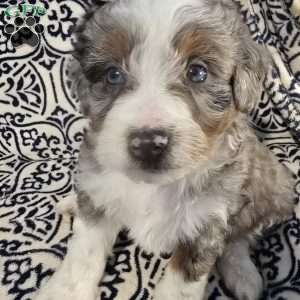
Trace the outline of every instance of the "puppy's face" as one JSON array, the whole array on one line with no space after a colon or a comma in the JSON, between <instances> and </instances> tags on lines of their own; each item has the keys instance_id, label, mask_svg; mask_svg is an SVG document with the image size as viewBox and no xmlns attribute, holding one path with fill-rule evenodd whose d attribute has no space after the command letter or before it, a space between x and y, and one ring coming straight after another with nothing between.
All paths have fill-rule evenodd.
<instances>
[{"instance_id":1,"label":"puppy's face","mask_svg":"<svg viewBox=\"0 0 300 300\"><path fill-rule=\"evenodd\" d=\"M85 77L83 85L79 90L83 111L91 120L90 142L98 163L105 169L114 169L140 179L153 181L165 178L169 181L184 175L209 160L219 138L232 123L238 113L247 111L253 101L257 100L260 82L263 73L261 51L251 40L246 28L241 22L238 11L230 0L150 0L119 0L101 7L89 16L79 31L76 51Z\"/></svg>"}]
</instances>

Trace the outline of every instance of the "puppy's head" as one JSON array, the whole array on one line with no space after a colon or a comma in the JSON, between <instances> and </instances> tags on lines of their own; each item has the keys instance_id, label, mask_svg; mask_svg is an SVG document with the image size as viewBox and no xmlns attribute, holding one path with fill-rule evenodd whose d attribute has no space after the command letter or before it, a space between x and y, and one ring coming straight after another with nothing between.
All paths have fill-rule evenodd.
<instances>
[{"instance_id":1,"label":"puppy's head","mask_svg":"<svg viewBox=\"0 0 300 300\"><path fill-rule=\"evenodd\" d=\"M93 153L102 168L117 170L144 180L160 180L163 176L173 179L188 173L191 169L208 161L217 141L232 123L238 114L247 112L259 97L262 79L265 73L265 66L262 49L252 41L245 25L241 22L238 10L231 0L116 0L99 8L89 15L79 29L75 55L80 62L83 75L79 91L83 112L90 118L91 126L89 137Z\"/></svg>"}]
</instances>

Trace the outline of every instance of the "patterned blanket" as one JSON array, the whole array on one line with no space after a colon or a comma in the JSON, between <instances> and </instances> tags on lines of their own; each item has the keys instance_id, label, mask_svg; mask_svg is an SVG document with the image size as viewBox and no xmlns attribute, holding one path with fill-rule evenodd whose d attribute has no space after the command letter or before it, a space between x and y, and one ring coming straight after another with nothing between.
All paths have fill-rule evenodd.
<instances>
[{"instance_id":1,"label":"patterned blanket","mask_svg":"<svg viewBox=\"0 0 300 300\"><path fill-rule=\"evenodd\" d=\"M31 300L36 292L56 270L66 253L68 242L72 232L72 218L59 213L56 208L57 203L72 192L73 177L85 122L78 110L78 100L72 90L69 67L72 47L72 32L78 20L92 4L92 0L30 0L23 6L16 6L18 0L0 0L0 300ZM266 88L256 109L252 111L251 119L261 139L270 150L299 177L300 145L300 0L242 0L241 13L256 41L267 45L277 65L266 80ZM265 281L265 293L262 299L292 300L300 298L300 222L295 213L291 219L271 230L261 242L253 257ZM158 257L146 252L127 238L126 233L121 233L108 263L105 277L99 285L99 300L150 299L168 261L167 257ZM209 300L233 299L216 273L211 275L208 293ZM300 195L300 179L295 191ZM26 32L31 36L24 42L23 38ZM31 13L23 17L24 9Z\"/></svg>"}]
</instances>

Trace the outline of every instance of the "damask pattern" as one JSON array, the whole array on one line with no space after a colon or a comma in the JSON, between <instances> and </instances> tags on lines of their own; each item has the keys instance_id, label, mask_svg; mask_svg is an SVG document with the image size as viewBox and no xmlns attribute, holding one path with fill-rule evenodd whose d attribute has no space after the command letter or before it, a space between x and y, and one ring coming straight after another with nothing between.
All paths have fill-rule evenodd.
<instances>
[{"instance_id":1,"label":"damask pattern","mask_svg":"<svg viewBox=\"0 0 300 300\"><path fill-rule=\"evenodd\" d=\"M74 172L86 122L78 111L78 100L72 91L69 69L73 39L72 32L79 19L92 4L92 0L29 0L30 5L41 3L47 8L47 15L36 17L36 22L43 25L44 30L36 47L25 45L15 48L10 41L10 36L4 29L6 24L10 24L14 21L3 13L7 6L17 4L17 0L1 0L0 5L0 300L30 300L60 264L67 250L68 241L72 233L72 218L58 214L56 204L72 192ZM300 196L300 151L299 147L300 127L300 6L298 0L240 0L242 15L256 41L267 45L277 66L269 75L265 83L265 90L258 105L251 114L252 123L261 139L276 155L280 161L288 166L299 179L295 190ZM107 265L106 276L99 285L99 300L152 299L154 289L163 274L169 257L157 257L144 251L128 238L126 233L121 233L114 247L114 252ZM265 281L265 292L262 299L292 300L300 298L300 220L295 216L271 230L261 242L253 257ZM234 299L215 272L210 278L208 300Z\"/></svg>"}]
</instances>

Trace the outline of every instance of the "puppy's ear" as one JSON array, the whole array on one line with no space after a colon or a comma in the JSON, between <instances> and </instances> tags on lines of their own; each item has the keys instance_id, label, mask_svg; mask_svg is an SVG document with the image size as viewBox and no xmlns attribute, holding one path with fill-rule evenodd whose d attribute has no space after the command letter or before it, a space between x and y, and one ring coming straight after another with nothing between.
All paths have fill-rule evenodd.
<instances>
[{"instance_id":1,"label":"puppy's ear","mask_svg":"<svg viewBox=\"0 0 300 300\"><path fill-rule=\"evenodd\" d=\"M239 111L246 113L250 111L260 99L263 88L263 83L265 78L272 63L271 55L270 55L265 47L254 42L248 33L243 35L241 42L240 58L236 66L232 79L232 86L234 101L236 106Z\"/></svg>"}]
</instances>

